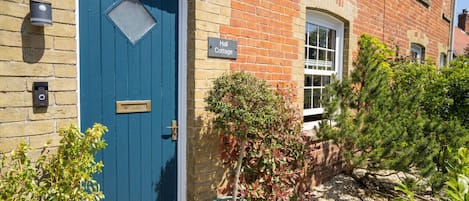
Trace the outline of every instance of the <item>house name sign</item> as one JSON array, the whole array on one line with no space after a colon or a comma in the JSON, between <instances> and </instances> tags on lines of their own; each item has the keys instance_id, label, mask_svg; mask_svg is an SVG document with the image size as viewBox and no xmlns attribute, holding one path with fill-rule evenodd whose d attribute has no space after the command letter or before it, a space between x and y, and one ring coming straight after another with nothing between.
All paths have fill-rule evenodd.
<instances>
[{"instance_id":1,"label":"house name sign","mask_svg":"<svg viewBox=\"0 0 469 201\"><path fill-rule=\"evenodd\" d=\"M209 37L208 40L208 57L222 58L235 59L237 58L237 41L218 38Z\"/></svg>"}]
</instances>

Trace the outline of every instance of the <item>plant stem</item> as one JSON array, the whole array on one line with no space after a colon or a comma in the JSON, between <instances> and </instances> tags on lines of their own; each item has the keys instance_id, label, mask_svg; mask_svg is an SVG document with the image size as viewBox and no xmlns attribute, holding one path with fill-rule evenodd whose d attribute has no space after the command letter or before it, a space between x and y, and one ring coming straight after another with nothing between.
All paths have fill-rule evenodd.
<instances>
[{"instance_id":1,"label":"plant stem","mask_svg":"<svg viewBox=\"0 0 469 201\"><path fill-rule=\"evenodd\" d=\"M236 201L237 198L238 184L240 174L242 163L244 156L244 148L247 140L243 139L242 139L240 147L238 159L237 164L235 171L234 183L233 190L233 197L232 201Z\"/></svg>"}]
</instances>

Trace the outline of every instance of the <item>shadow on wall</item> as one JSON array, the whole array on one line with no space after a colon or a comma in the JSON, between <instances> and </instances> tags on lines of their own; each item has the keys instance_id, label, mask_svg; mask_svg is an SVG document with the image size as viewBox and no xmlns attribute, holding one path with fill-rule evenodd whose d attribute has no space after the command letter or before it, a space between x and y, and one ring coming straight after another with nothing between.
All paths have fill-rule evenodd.
<instances>
[{"instance_id":1,"label":"shadow on wall","mask_svg":"<svg viewBox=\"0 0 469 201\"><path fill-rule=\"evenodd\" d=\"M334 177L334 176L339 174L343 172L344 164L339 152L340 152L339 148L331 141L318 141L313 144L315 149L312 154L315 159L313 164L309 164L313 166L312 172L313 170L311 185L316 186L328 181Z\"/></svg>"},{"instance_id":2,"label":"shadow on wall","mask_svg":"<svg viewBox=\"0 0 469 201\"><path fill-rule=\"evenodd\" d=\"M22 57L24 62L32 64L33 63L38 63L44 55L45 45L44 27L32 25L30 21L30 14L28 13L24 18L21 26L22 50Z\"/></svg>"},{"instance_id":3,"label":"shadow on wall","mask_svg":"<svg viewBox=\"0 0 469 201\"><path fill-rule=\"evenodd\" d=\"M189 173L188 176L188 190L203 189L192 193L195 193L192 195L188 194L188 200L205 200L217 197L218 186L224 182L220 181L228 172L224 171L220 166L218 148L219 147L218 134L213 129L211 124L207 120L203 120L200 116L194 123L198 126L192 134L196 135L188 146L187 155L188 164L187 168ZM160 182L155 185L154 189L157 195L156 201L172 201L177 199L177 194L174 190L177 186L177 158L173 157L171 160L167 161L164 168L160 174ZM207 185L207 188L202 188L194 185L199 185L203 183L202 185Z\"/></svg>"},{"instance_id":4,"label":"shadow on wall","mask_svg":"<svg viewBox=\"0 0 469 201\"><path fill-rule=\"evenodd\" d=\"M194 123L195 130L192 134L196 135L192 140L192 145L190 148L190 156L196 169L193 170L192 180L197 181L201 181L197 185L203 183L208 186L200 191L203 192L196 192L194 199L202 200L211 200L215 198L219 195L219 188L225 184L227 176L231 173L229 168L222 165L220 159L220 134L214 127L211 117L207 114L206 116L199 116ZM197 186L193 186L194 189L198 189Z\"/></svg>"}]
</instances>

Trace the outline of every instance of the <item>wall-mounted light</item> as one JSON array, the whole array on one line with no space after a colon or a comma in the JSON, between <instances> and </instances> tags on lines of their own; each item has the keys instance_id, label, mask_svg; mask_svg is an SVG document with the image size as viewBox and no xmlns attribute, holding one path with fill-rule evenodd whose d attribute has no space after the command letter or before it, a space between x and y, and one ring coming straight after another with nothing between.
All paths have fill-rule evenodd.
<instances>
[{"instance_id":1,"label":"wall-mounted light","mask_svg":"<svg viewBox=\"0 0 469 201\"><path fill-rule=\"evenodd\" d=\"M30 3L30 14L31 24L35 25L36 26L45 26L52 25L52 10L51 3L39 0L31 0Z\"/></svg>"}]
</instances>

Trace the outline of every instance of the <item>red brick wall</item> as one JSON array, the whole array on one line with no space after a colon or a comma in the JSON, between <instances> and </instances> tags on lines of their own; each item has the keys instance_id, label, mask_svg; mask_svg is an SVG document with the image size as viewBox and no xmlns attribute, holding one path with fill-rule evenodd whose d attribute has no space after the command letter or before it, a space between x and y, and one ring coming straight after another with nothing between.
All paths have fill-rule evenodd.
<instances>
[{"instance_id":1,"label":"red brick wall","mask_svg":"<svg viewBox=\"0 0 469 201\"><path fill-rule=\"evenodd\" d=\"M308 165L312 165L313 175L311 179L311 185L316 186L322 183L329 181L333 177L343 171L343 167L344 163L340 160L339 153L339 148L334 145L332 141L326 141L324 142L318 141L314 146L315 149L312 154L315 158L314 163Z\"/></svg>"},{"instance_id":2,"label":"red brick wall","mask_svg":"<svg viewBox=\"0 0 469 201\"><path fill-rule=\"evenodd\" d=\"M231 17L229 25L220 26L220 37L238 41L238 58L231 63L231 70L242 70L256 74L257 77L268 80L273 84L280 82L288 82L292 81L292 68L294 62L301 58L299 54L299 39L295 39L294 34L294 19L299 17L301 9L299 0L277 0L271 1L249 0L233 0L231 4Z\"/></svg>"},{"instance_id":3,"label":"red brick wall","mask_svg":"<svg viewBox=\"0 0 469 201\"><path fill-rule=\"evenodd\" d=\"M438 62L439 56L443 48L438 49L439 45L447 46L449 38L449 31L450 23L442 18L443 13L450 18L451 0L431 0L429 8L417 0L402 0L398 1L392 0L358 0L358 11L357 16L354 21L354 26L353 34L359 36L363 33L368 33L375 36L386 43L391 47L395 48L396 44L400 49L398 53L402 56L409 54L410 43L407 32L410 30L415 30L423 34L414 33L414 36L423 40L425 35L428 39L428 44L421 44L426 46L425 54L426 58L431 57L433 61Z\"/></svg>"}]
</instances>

